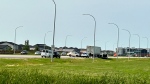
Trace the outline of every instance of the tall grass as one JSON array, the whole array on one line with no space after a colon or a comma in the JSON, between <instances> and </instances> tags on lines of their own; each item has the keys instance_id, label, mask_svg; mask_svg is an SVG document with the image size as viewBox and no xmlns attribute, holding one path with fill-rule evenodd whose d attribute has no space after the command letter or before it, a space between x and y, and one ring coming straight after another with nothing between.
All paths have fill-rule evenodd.
<instances>
[{"instance_id":1,"label":"tall grass","mask_svg":"<svg viewBox=\"0 0 150 84\"><path fill-rule=\"evenodd\" d=\"M56 60L52 63L47 59L0 59L0 84L150 84L150 72L149 68L150 60L148 59L133 59L129 61L126 60L128 59L119 59L118 61L115 59L101 60L103 59L95 59L94 63L93 64L91 59L53 59ZM6 66L10 64L14 66Z\"/></svg>"},{"instance_id":2,"label":"tall grass","mask_svg":"<svg viewBox=\"0 0 150 84\"><path fill-rule=\"evenodd\" d=\"M81 74L76 74L63 72L55 74L52 73L48 74L42 74L41 71L37 70L15 70L17 71L2 70L0 73L0 84L150 84L150 76L149 76L145 74L144 75L142 74L133 75L129 74L125 74L121 73L122 74L112 73L105 73L101 75L96 76L86 75L79 73Z\"/></svg>"}]
</instances>

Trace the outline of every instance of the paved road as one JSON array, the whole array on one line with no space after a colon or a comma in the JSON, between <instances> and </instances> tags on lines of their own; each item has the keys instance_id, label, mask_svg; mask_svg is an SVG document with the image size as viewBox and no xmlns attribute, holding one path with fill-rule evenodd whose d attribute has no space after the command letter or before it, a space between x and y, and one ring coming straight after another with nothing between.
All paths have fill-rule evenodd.
<instances>
[{"instance_id":1,"label":"paved road","mask_svg":"<svg viewBox=\"0 0 150 84\"><path fill-rule=\"evenodd\" d=\"M30 58L41 58L41 56L39 55L0 55L0 58L15 59L19 59ZM67 58L65 59L70 58L76 59L75 58L83 59L84 58L75 57L63 56L60 57L64 59Z\"/></svg>"},{"instance_id":2,"label":"paved road","mask_svg":"<svg viewBox=\"0 0 150 84\"><path fill-rule=\"evenodd\" d=\"M0 58L7 58L14 59L18 59L31 58L41 58L41 56L39 55L0 55ZM62 59L72 58L73 59L85 59L82 57L73 57L65 56L61 56ZM148 57L129 57L132 58L146 58ZM116 57L110 56L107 58L118 58ZM119 59L122 58L129 58L127 57L118 57ZM149 58L150 58L149 56L148 59Z\"/></svg>"},{"instance_id":3,"label":"paved road","mask_svg":"<svg viewBox=\"0 0 150 84\"><path fill-rule=\"evenodd\" d=\"M41 58L41 56L39 55L0 55L0 58L13 58L11 59L15 58L13 59L18 59L21 58L19 59L24 58Z\"/></svg>"}]
</instances>

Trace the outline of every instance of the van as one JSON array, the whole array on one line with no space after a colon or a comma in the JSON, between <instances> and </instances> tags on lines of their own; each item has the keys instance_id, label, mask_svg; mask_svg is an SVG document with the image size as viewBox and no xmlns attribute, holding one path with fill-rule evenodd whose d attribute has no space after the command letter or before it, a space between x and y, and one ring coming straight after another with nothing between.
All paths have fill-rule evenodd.
<instances>
[{"instance_id":1,"label":"van","mask_svg":"<svg viewBox=\"0 0 150 84\"><path fill-rule=\"evenodd\" d=\"M42 58L45 57L46 58L47 57L51 57L52 55L52 51L47 49L43 49L41 52L41 56Z\"/></svg>"}]
</instances>

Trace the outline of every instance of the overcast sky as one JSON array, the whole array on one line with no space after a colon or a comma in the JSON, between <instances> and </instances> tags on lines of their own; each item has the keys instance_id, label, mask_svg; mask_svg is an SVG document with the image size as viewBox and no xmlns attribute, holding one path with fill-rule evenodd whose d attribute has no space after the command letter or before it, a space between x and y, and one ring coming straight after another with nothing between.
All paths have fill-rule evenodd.
<instances>
[{"instance_id":1,"label":"overcast sky","mask_svg":"<svg viewBox=\"0 0 150 84\"><path fill-rule=\"evenodd\" d=\"M131 47L139 47L139 40L138 36L132 34L139 34L141 43L140 44L142 48L147 48L147 40L142 37L146 37L150 39L150 35L149 31L150 27L150 0L55 0L57 7L57 12L55 40L55 46L60 47L65 46L65 40L67 35L72 35L67 38L66 45L68 47L76 47L81 48L81 41L84 37L88 37L82 41L83 43L82 47L84 48L88 45L94 45L94 21L92 17L83 15L81 14L90 14L94 16L96 20L97 24L96 29L96 46L99 46L105 49L105 42L106 44L106 49L113 50L113 44L116 48L117 38L117 26L108 24L109 23L113 23L117 24L120 30L119 47L128 47L129 43L129 33L121 29L126 29L130 31L132 35L131 38ZM30 40L29 45L40 44L44 44L44 36L47 32L46 36L45 43L50 46L52 45L53 38L54 20L54 4L52 0L0 0L0 41L5 41L14 42L15 33L15 29L19 26L24 26L17 29L16 42L18 44L24 44L24 40ZM48 33L48 31L52 31Z\"/></svg>"}]
</instances>

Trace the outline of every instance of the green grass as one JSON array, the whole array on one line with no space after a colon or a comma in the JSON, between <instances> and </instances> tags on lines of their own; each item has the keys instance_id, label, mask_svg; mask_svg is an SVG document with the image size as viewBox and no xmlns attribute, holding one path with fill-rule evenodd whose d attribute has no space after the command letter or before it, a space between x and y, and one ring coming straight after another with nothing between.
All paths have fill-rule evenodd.
<instances>
[{"instance_id":1,"label":"green grass","mask_svg":"<svg viewBox=\"0 0 150 84\"><path fill-rule=\"evenodd\" d=\"M93 63L91 59L53 59L53 62L50 62L50 59L43 59L39 58L41 59L0 59L0 84L150 84L150 59L130 59L128 62L128 59L117 59L119 60L113 59L95 59Z\"/></svg>"}]
</instances>

